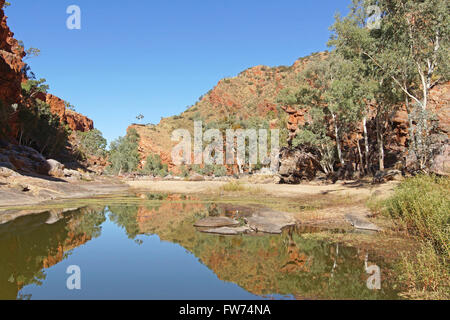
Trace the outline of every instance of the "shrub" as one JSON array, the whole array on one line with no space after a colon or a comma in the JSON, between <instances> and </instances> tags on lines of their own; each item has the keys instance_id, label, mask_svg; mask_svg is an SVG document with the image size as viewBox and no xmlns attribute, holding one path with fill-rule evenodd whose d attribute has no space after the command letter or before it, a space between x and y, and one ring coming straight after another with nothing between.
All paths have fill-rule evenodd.
<instances>
[{"instance_id":1,"label":"shrub","mask_svg":"<svg viewBox=\"0 0 450 320\"><path fill-rule=\"evenodd\" d=\"M449 257L450 229L450 179L433 176L424 175L420 175L413 178L408 179L399 185L395 191L394 195L385 201L382 209L385 214L394 218L399 223L404 226L411 235L418 236L421 240L430 241L437 250L442 253L445 252Z\"/></svg>"},{"instance_id":2,"label":"shrub","mask_svg":"<svg viewBox=\"0 0 450 320\"><path fill-rule=\"evenodd\" d=\"M232 181L226 184L221 187L221 190L228 192L233 192L242 191L246 190L245 186L243 185L238 181Z\"/></svg>"},{"instance_id":3,"label":"shrub","mask_svg":"<svg viewBox=\"0 0 450 320\"><path fill-rule=\"evenodd\" d=\"M159 155L155 154L150 154L146 159L146 163L143 169L143 172L147 174L152 174L156 176L160 176L162 177L167 176L168 172L168 168L167 164L163 164Z\"/></svg>"},{"instance_id":4,"label":"shrub","mask_svg":"<svg viewBox=\"0 0 450 320\"><path fill-rule=\"evenodd\" d=\"M220 165L216 165L215 167L214 165L214 170L213 172L214 176L219 177L226 176L227 174L227 170L225 166Z\"/></svg>"},{"instance_id":5,"label":"shrub","mask_svg":"<svg viewBox=\"0 0 450 320\"><path fill-rule=\"evenodd\" d=\"M424 175L420 175L406 180L399 185L392 196L377 206L373 206L392 218L401 226L405 228L410 235L415 236L420 240L420 247L418 251L413 253L403 254L399 266L399 280L408 288L404 295L410 298L423 299L449 299L450 285L450 271L448 265L450 254L449 248L450 238L450 184L449 178Z\"/></svg>"},{"instance_id":6,"label":"shrub","mask_svg":"<svg viewBox=\"0 0 450 320\"><path fill-rule=\"evenodd\" d=\"M419 251L414 255L410 253L402 255L402 259L398 267L399 280L406 286L406 292L401 295L411 299L450 299L450 274L448 266L448 260L436 253L431 243L423 243Z\"/></svg>"},{"instance_id":7,"label":"shrub","mask_svg":"<svg viewBox=\"0 0 450 320\"><path fill-rule=\"evenodd\" d=\"M198 165L194 164L193 166L192 164L191 170L199 174L204 175L210 176L213 175L217 177L225 176L227 172L226 167L222 165L203 165L205 166L201 167Z\"/></svg>"}]
</instances>

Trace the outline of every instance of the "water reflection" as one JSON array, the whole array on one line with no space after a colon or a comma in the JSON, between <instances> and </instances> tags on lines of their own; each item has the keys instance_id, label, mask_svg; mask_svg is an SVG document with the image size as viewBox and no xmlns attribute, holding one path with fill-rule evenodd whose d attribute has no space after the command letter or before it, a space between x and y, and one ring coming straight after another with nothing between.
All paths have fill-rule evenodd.
<instances>
[{"instance_id":1,"label":"water reflection","mask_svg":"<svg viewBox=\"0 0 450 320\"><path fill-rule=\"evenodd\" d=\"M389 266L382 259L366 251L325 242L305 239L302 234L315 231L296 227L285 230L282 235L248 235L229 237L200 233L192 225L201 217L223 215L232 217L249 215L256 208L202 202L191 196L151 194L139 194L135 197L143 201L132 201L128 204L112 204L106 207L88 207L68 212L56 211L20 218L0 226L0 299L32 298L23 294L25 286L38 286L47 282L45 269L50 269L89 242L96 238L102 238L102 224L112 223L127 236L121 242L132 240L139 244L146 243L146 236L157 235L160 240L179 245L188 250L178 254L193 254L201 263L214 272L220 280L236 284L251 294L268 298L285 296L301 299L375 299L396 298L396 292L392 288L394 284L388 276ZM376 265L381 269L381 289L371 290L367 287L368 265ZM128 258L138 260L146 254L143 250L127 251ZM163 288L155 287L147 290L153 290L151 297L157 296ZM84 273L96 269L89 267L89 261L84 261ZM109 248L102 255L114 255L114 248ZM168 297L179 298L176 292L171 292ZM123 270L124 274L138 272L135 270ZM199 278L203 277L200 271L196 271ZM157 272L172 272L168 269ZM151 241L153 247L159 245ZM181 271L184 266L177 266Z\"/></svg>"}]
</instances>

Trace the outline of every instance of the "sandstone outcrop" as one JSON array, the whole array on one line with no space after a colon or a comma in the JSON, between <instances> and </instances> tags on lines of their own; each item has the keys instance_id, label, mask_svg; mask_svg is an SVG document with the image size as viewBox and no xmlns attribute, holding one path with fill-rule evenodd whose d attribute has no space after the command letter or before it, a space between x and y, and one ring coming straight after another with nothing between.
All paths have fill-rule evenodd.
<instances>
[{"instance_id":1,"label":"sandstone outcrop","mask_svg":"<svg viewBox=\"0 0 450 320\"><path fill-rule=\"evenodd\" d=\"M56 114L60 117L61 121L68 125L71 130L76 131L80 131L84 132L92 130L94 127L93 121L85 116L74 111L67 109L65 101L51 94L46 94L41 100L45 101L50 107L52 113Z\"/></svg>"},{"instance_id":2,"label":"sandstone outcrop","mask_svg":"<svg viewBox=\"0 0 450 320\"><path fill-rule=\"evenodd\" d=\"M14 34L9 28L7 24L7 19L2 8L6 0L0 0L0 101L6 104L10 104L15 103L20 100L21 88L21 84L23 77L22 71L25 65L22 59L25 55L24 49L19 44L17 40L13 38Z\"/></svg>"}]
</instances>

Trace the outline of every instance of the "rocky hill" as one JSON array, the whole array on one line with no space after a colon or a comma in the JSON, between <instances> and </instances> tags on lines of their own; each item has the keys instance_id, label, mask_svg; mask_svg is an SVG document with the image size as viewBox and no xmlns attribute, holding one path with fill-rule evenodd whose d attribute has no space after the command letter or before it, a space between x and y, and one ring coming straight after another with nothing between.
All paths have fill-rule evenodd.
<instances>
[{"instance_id":1,"label":"rocky hill","mask_svg":"<svg viewBox=\"0 0 450 320\"><path fill-rule=\"evenodd\" d=\"M304 111L286 108L277 102L277 97L282 89L289 88L294 88L297 83L297 76L312 59L319 59L327 56L326 51L296 60L292 66L281 66L277 67L257 66L247 69L235 77L220 80L217 85L186 110L182 114L162 119L158 125L142 125L134 124L128 127L136 129L141 138L140 143L141 158L144 160L148 154L153 153L159 154L163 162L169 164L169 169L174 167L171 158L171 149L174 144L170 141L173 129L183 128L193 132L193 120L202 120L205 124L218 123L228 123L232 127L242 126L242 124L260 121L266 121L270 127L282 129L281 138L281 145L286 144L288 130L296 132L297 126L303 122Z\"/></svg>"},{"instance_id":2,"label":"rocky hill","mask_svg":"<svg viewBox=\"0 0 450 320\"><path fill-rule=\"evenodd\" d=\"M276 100L282 89L295 89L298 84L298 74L310 63L314 60L326 58L329 53L321 52L299 59L291 66L270 67L258 66L247 69L235 77L220 80L215 87L199 99L195 104L179 115L163 118L159 124L140 125L136 124L131 125L128 129L134 128L140 136L139 150L143 165L148 154L158 154L164 163L168 164L170 169L177 171L171 159L171 149L175 143L170 140L173 130L181 128L186 129L193 133L193 120L201 120L208 125L218 123L227 124L229 128L242 127L243 123L254 123L258 121L265 121L273 128L281 128L281 146L286 145L286 140L293 137L305 123L305 117L308 113L308 109L296 109L289 106L285 106ZM405 107L400 107L398 112L391 119L386 137L387 167L393 166L407 151L408 143L408 118ZM431 92L430 99L430 109L438 116L440 131L450 136L450 82L436 86ZM362 127L349 134L344 141L344 147L349 153L352 149L356 149L354 136L362 137ZM372 114L372 119L368 119L369 138L376 142L375 122Z\"/></svg>"}]
</instances>

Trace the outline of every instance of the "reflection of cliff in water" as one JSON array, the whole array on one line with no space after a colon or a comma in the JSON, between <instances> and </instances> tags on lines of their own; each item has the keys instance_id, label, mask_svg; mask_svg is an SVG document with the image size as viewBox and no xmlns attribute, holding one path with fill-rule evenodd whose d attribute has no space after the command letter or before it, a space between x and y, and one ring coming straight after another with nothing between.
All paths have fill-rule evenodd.
<instances>
[{"instance_id":1,"label":"reflection of cliff in water","mask_svg":"<svg viewBox=\"0 0 450 320\"><path fill-rule=\"evenodd\" d=\"M26 285L33 284L40 284L45 278L44 268L49 268L65 259L71 250L100 235L100 225L105 219L103 208L85 208L63 213L61 209L45 213L22 217L0 226L0 299L16 299L20 290Z\"/></svg>"},{"instance_id":2,"label":"reflection of cliff in water","mask_svg":"<svg viewBox=\"0 0 450 320\"><path fill-rule=\"evenodd\" d=\"M396 293L390 290L391 284L388 275L389 268L382 258L375 257L365 251L320 241L306 239L302 234L312 231L293 228L285 230L282 235L268 235L256 234L230 237L200 233L193 225L198 220L206 216L226 215L231 217L244 216L256 209L238 205L202 202L194 196L138 194L139 201L132 201L128 204L119 204L97 208L85 208L69 212L55 211L20 218L0 226L0 299L15 299L25 285L42 283L45 279L44 270L64 260L73 249L101 235L101 225L107 217L124 231L130 239L145 241L144 237L135 238L143 234L155 234L162 240L178 244L194 254L201 262L215 273L219 279L235 283L251 293L262 296L274 294L291 296L297 298L348 298L365 299L396 298ZM375 263L381 268L381 290L369 290L365 284L369 276L365 270L366 261L368 265Z\"/></svg>"},{"instance_id":3,"label":"reflection of cliff in water","mask_svg":"<svg viewBox=\"0 0 450 320\"><path fill-rule=\"evenodd\" d=\"M157 207L141 207L137 209L138 227L141 233L156 234L163 240L177 243L193 253L222 280L233 282L250 292L259 295L268 295L272 294L289 295L299 298L312 298L343 299L350 298L367 299L396 298L396 293L390 289L392 284L387 276L389 269L381 257L374 257L366 251L315 240L308 240L301 236L305 230L290 228L281 235L251 235L227 237L200 233L192 226L196 220L212 213L227 214L231 211L224 205L214 205L203 203L174 203L172 199L168 199ZM365 269L365 258L368 253L370 263L376 263L381 269L381 290L368 290L366 282L369 276Z\"/></svg>"}]
</instances>

